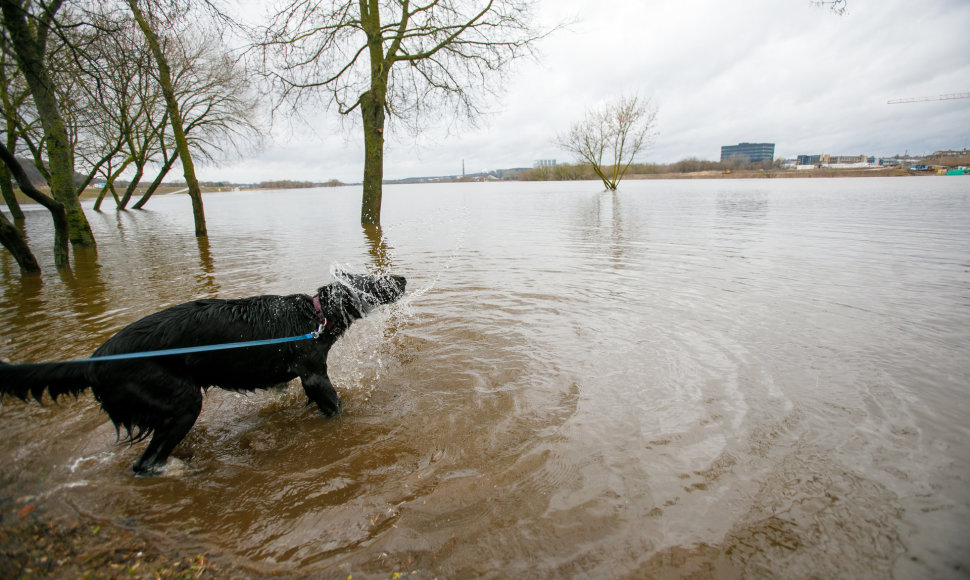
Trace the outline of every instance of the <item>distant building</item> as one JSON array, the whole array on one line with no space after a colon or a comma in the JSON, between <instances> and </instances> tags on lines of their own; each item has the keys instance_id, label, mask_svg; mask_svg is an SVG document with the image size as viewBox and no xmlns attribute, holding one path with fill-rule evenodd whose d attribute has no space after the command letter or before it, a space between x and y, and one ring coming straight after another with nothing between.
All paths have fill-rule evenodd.
<instances>
[{"instance_id":1,"label":"distant building","mask_svg":"<svg viewBox=\"0 0 970 580\"><path fill-rule=\"evenodd\" d=\"M829 163L829 155L819 154L821 155L798 155L797 158L796 165L803 166L814 165L816 166Z\"/></svg>"},{"instance_id":2,"label":"distant building","mask_svg":"<svg viewBox=\"0 0 970 580\"><path fill-rule=\"evenodd\" d=\"M955 157L970 156L970 152L965 148L962 150L945 150L937 151L932 154L932 157Z\"/></svg>"},{"instance_id":3,"label":"distant building","mask_svg":"<svg viewBox=\"0 0 970 580\"><path fill-rule=\"evenodd\" d=\"M764 161L771 162L774 160L774 155L775 143L741 143L737 145L729 145L721 147L721 162L734 161L739 161L755 163Z\"/></svg>"},{"instance_id":4,"label":"distant building","mask_svg":"<svg viewBox=\"0 0 970 580\"><path fill-rule=\"evenodd\" d=\"M877 162L874 157L868 157L865 155L839 155L819 154L817 155L798 155L796 164L799 166L834 167L843 166L858 166L873 165Z\"/></svg>"},{"instance_id":5,"label":"distant building","mask_svg":"<svg viewBox=\"0 0 970 580\"><path fill-rule=\"evenodd\" d=\"M539 159L534 162L534 168L552 167L556 166L557 162L555 159Z\"/></svg>"}]
</instances>

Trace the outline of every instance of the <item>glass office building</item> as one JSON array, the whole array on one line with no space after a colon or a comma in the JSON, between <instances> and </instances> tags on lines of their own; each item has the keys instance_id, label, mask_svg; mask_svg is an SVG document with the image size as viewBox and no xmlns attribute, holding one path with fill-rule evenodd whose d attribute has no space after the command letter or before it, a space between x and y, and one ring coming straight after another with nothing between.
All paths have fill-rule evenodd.
<instances>
[{"instance_id":1,"label":"glass office building","mask_svg":"<svg viewBox=\"0 0 970 580\"><path fill-rule=\"evenodd\" d=\"M721 162L732 161L743 161L755 163L764 161L773 162L775 143L741 143L737 145L729 145L721 147Z\"/></svg>"}]
</instances>

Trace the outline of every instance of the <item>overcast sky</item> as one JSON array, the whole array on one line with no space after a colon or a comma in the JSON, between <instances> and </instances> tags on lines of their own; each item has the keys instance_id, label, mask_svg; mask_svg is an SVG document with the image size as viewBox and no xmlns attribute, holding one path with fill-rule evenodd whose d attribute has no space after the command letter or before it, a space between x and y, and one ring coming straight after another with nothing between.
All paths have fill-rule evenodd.
<instances>
[{"instance_id":1,"label":"overcast sky","mask_svg":"<svg viewBox=\"0 0 970 580\"><path fill-rule=\"evenodd\" d=\"M519 61L509 75L502 98L489 104L492 112L475 128L456 131L432 123L420 137L389 130L385 159L385 179L451 174L483 170L530 166L538 159L573 160L554 146L553 137L583 116L585 109L623 93L650 97L657 109L658 136L641 161L669 163L688 157L718 160L721 145L743 142L775 142L776 157L818 153L888 155L970 147L970 99L889 105L890 99L970 92L970 0L849 0L848 12L841 16L801 0L541 0L539 20L550 24L569 18L575 23L539 43L540 59ZM358 126L342 127L337 113L323 113L306 128L277 126L261 151L220 165L199 168L200 179L245 183L272 179L361 181L363 169L362 133Z\"/></svg>"}]
</instances>

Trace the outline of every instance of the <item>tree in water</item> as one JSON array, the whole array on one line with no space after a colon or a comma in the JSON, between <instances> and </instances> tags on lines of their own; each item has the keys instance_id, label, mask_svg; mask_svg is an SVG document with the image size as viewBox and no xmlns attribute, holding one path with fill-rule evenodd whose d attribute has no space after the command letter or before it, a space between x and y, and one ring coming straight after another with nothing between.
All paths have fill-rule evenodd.
<instances>
[{"instance_id":1,"label":"tree in water","mask_svg":"<svg viewBox=\"0 0 970 580\"><path fill-rule=\"evenodd\" d=\"M531 24L534 0L438 0L417 4L406 0L290 0L277 12L258 43L267 61L274 64L267 73L281 85L285 97L298 104L307 98L318 98L345 116L359 110L364 134L365 154L361 222L364 226L380 224L386 122L389 115L416 130L421 119L431 112L455 111L471 120L481 113L480 94L494 92L510 62L530 53L535 42L546 35Z\"/></svg>"},{"instance_id":2,"label":"tree in water","mask_svg":"<svg viewBox=\"0 0 970 580\"><path fill-rule=\"evenodd\" d=\"M589 164L608 190L615 191L635 158L654 136L656 112L648 100L643 100L637 95L629 97L623 96L600 107L588 110L583 120L575 124L565 133L555 138L559 147L578 156L581 161Z\"/></svg>"},{"instance_id":3,"label":"tree in water","mask_svg":"<svg viewBox=\"0 0 970 580\"><path fill-rule=\"evenodd\" d=\"M0 0L0 10L3 20L3 31L29 87L44 134L50 172L49 184L53 198L63 206L66 216L70 240L74 246L95 246L95 240L89 224L79 203L74 182L74 155L65 120L61 112L54 83L47 59L50 39L57 25L55 18L63 4L63 0ZM57 263L58 267L67 267L66 255Z\"/></svg>"},{"instance_id":4,"label":"tree in water","mask_svg":"<svg viewBox=\"0 0 970 580\"><path fill-rule=\"evenodd\" d=\"M196 175L193 161L172 79L171 69L155 27L149 20L151 15L142 10L138 0L127 0L133 16L144 34L158 68L158 79L166 102L168 116L174 136L175 146L182 163L184 176L192 203L196 237L207 237L203 203L200 186Z\"/></svg>"},{"instance_id":5,"label":"tree in water","mask_svg":"<svg viewBox=\"0 0 970 580\"><path fill-rule=\"evenodd\" d=\"M5 146L11 152L16 150L19 133L17 110L29 96L29 90L15 63L5 50L0 50L0 104L3 114L3 123L2 132L6 133ZM15 195L12 183L12 175L5 164L0 164L0 192L15 222L21 222L26 218Z\"/></svg>"},{"instance_id":6,"label":"tree in water","mask_svg":"<svg viewBox=\"0 0 970 580\"><path fill-rule=\"evenodd\" d=\"M62 204L55 200L45 195L33 186L19 162L14 155L0 142L0 160L9 170L24 193L46 208L51 213L55 229L54 250L55 265L59 268L69 268L68 247L68 224L67 215ZM4 216L0 223L2 243L14 255L23 273L40 273L40 268L21 233Z\"/></svg>"},{"instance_id":7,"label":"tree in water","mask_svg":"<svg viewBox=\"0 0 970 580\"><path fill-rule=\"evenodd\" d=\"M101 144L120 138L120 156L99 166L106 182L94 206L97 211L106 193L111 192L119 209L128 207L150 164L157 166L159 171L133 207L140 209L149 200L180 156L174 142L167 103L158 79L158 68L140 27L131 16L116 12L93 20L95 29L112 30L112 34L95 34L86 53L99 57L86 64L82 85L96 113L88 128L89 142ZM167 26L169 37L162 41L186 141L191 152L193 162L210 161L258 144L262 129L257 119L260 107L247 70L237 58L233 58L214 22L199 19L190 23L179 20L175 33ZM134 172L122 194L114 191L114 180L125 170Z\"/></svg>"}]
</instances>

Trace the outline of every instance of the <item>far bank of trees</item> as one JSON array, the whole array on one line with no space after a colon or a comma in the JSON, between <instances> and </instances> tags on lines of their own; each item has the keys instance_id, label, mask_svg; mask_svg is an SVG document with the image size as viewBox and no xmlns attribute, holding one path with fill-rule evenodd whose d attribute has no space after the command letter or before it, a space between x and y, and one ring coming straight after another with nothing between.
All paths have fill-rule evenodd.
<instances>
[{"instance_id":1,"label":"far bank of trees","mask_svg":"<svg viewBox=\"0 0 970 580\"><path fill-rule=\"evenodd\" d=\"M261 189L300 189L322 187L338 187L344 184L338 180L334 179L322 183L316 182L299 181L289 180L282 180L264 181L254 184L253 187Z\"/></svg>"},{"instance_id":2,"label":"far bank of trees","mask_svg":"<svg viewBox=\"0 0 970 580\"><path fill-rule=\"evenodd\" d=\"M736 160L722 162L706 160L691 157L669 164L639 163L631 163L625 173L631 176L685 174L705 172L724 172L769 170L781 168L781 161L752 163ZM553 166L528 169L518 174L516 179L526 181L555 181L596 180L600 178L590 163L581 163L571 164L558 164ZM612 166L606 169L612 171Z\"/></svg>"}]
</instances>

